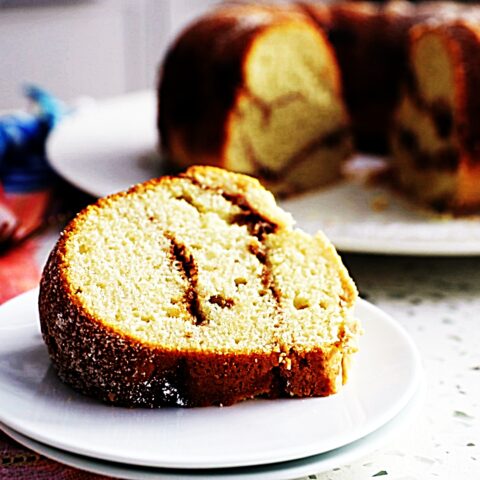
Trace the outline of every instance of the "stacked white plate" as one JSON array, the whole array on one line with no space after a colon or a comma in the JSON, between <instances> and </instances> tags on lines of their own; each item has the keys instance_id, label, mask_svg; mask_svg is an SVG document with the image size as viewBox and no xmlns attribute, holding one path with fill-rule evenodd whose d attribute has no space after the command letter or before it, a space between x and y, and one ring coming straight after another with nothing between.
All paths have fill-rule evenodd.
<instances>
[{"instance_id":1,"label":"stacked white plate","mask_svg":"<svg viewBox=\"0 0 480 480\"><path fill-rule=\"evenodd\" d=\"M359 301L356 312L365 330L349 381L339 394L323 398L265 400L246 401L226 408L213 407L192 409L127 409L108 406L75 392L58 380L52 368L40 333L37 309L38 292L34 290L18 297L0 307L0 422L6 433L29 448L66 464L90 471L122 478L151 479L243 479L282 480L325 471L353 461L384 444L414 417L421 405L424 388L421 363L417 349L407 334L392 318L365 301Z\"/></svg>"}]
</instances>

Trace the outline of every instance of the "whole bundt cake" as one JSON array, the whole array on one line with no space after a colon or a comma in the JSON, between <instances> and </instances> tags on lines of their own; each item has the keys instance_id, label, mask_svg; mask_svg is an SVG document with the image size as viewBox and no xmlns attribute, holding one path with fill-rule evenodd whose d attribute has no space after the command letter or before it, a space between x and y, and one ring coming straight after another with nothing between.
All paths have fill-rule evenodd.
<instances>
[{"instance_id":1,"label":"whole bundt cake","mask_svg":"<svg viewBox=\"0 0 480 480\"><path fill-rule=\"evenodd\" d=\"M213 167L194 167L178 177L165 177L136 186L127 192L105 198L81 212L66 228L50 256L41 281L39 301L41 328L52 361L61 379L79 391L116 405L153 407L173 405L184 406L228 405L240 400L255 397L323 396L335 393L346 380L351 356L355 352L359 328L353 316L356 289L334 248L321 233L313 237L294 229L291 217L276 205L273 196L252 178Z\"/></svg>"},{"instance_id":2,"label":"whole bundt cake","mask_svg":"<svg viewBox=\"0 0 480 480\"><path fill-rule=\"evenodd\" d=\"M246 2L240 5L224 5L208 13L189 26L174 42L163 64L160 77L158 126L164 151L176 166L181 168L197 163L216 165L257 176L276 193L287 194L326 184L340 178L343 164L353 152L352 139L358 151L391 154L393 181L407 196L424 205L461 213L480 209L478 134L475 119L478 101L474 86L477 82L479 7L446 2L426 2L416 5L406 1L396 0L387 3L302 1L262 6Z\"/></svg>"}]
</instances>

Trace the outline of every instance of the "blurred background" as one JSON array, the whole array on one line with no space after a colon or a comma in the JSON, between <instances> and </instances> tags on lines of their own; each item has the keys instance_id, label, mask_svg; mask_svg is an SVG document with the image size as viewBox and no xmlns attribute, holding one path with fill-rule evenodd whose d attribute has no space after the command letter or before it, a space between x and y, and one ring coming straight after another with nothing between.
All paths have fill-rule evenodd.
<instances>
[{"instance_id":1,"label":"blurred background","mask_svg":"<svg viewBox=\"0 0 480 480\"><path fill-rule=\"evenodd\" d=\"M126 92L152 87L155 82L158 66L169 40L190 20L220 0L0 0L0 110L16 108L24 104L19 90L23 81L40 85L64 100L68 101L84 95L100 98L119 95Z\"/></svg>"},{"instance_id":2,"label":"blurred background","mask_svg":"<svg viewBox=\"0 0 480 480\"><path fill-rule=\"evenodd\" d=\"M35 83L42 86L66 101L85 95L97 98L113 96L130 91L152 87L155 82L158 66L169 39L192 18L220 0L0 0L0 110L7 110L23 106L20 87L23 82Z\"/></svg>"}]
</instances>

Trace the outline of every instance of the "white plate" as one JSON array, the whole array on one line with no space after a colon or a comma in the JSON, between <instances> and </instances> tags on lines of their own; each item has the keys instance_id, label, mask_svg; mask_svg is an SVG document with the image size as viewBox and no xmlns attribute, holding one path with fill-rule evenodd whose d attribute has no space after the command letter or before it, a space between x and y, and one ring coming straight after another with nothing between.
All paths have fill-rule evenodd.
<instances>
[{"instance_id":1,"label":"white plate","mask_svg":"<svg viewBox=\"0 0 480 480\"><path fill-rule=\"evenodd\" d=\"M47 143L47 154L52 167L62 176L78 188L97 197L101 197L127 188L132 185L162 174L162 163L157 151L158 136L155 129L156 119L155 94L150 91L142 91L96 103L92 102L78 108L75 113L65 118L52 132Z\"/></svg>"},{"instance_id":2,"label":"white plate","mask_svg":"<svg viewBox=\"0 0 480 480\"><path fill-rule=\"evenodd\" d=\"M469 220L436 218L406 204L388 190L379 188L369 188L351 183L346 183L328 188L284 202L283 206L292 212L299 226L310 232L323 229L338 249L344 251L395 254L430 255L480 255L480 223L479 219ZM65 119L53 132L48 141L48 155L53 166L62 176L79 188L95 196L101 197L125 189L134 184L166 173L165 166L157 153L156 110L155 94L149 90L103 101L85 108L80 108L77 113ZM380 204L387 208L380 211L374 207Z\"/></svg>"},{"instance_id":3,"label":"white plate","mask_svg":"<svg viewBox=\"0 0 480 480\"><path fill-rule=\"evenodd\" d=\"M315 233L319 228L323 230L339 250L350 252L394 254L455 256L480 254L480 223L479 218L456 219L430 215L413 207L384 187L370 187L357 183L344 182L333 187L316 192L297 196L282 203L282 207L291 212L301 228L310 233ZM376 211L374 205L378 202L385 206Z\"/></svg>"},{"instance_id":4,"label":"white plate","mask_svg":"<svg viewBox=\"0 0 480 480\"><path fill-rule=\"evenodd\" d=\"M261 466L247 467L234 469L198 470L173 470L141 467L99 460L66 452L35 441L18 433L0 424L0 428L19 443L47 457L65 464L94 473L106 475L118 478L142 480L286 480L323 472L348 464L368 454L386 444L394 437L398 436L417 416L424 402L426 384L422 382L418 390L402 411L385 425L374 432L346 446L321 454L297 460Z\"/></svg>"},{"instance_id":5,"label":"white plate","mask_svg":"<svg viewBox=\"0 0 480 480\"><path fill-rule=\"evenodd\" d=\"M418 386L422 370L418 352L410 338L394 320L378 309L364 301L360 301L356 312L365 329L350 380L340 393L324 398L266 400L246 401L227 408L214 407L191 409L126 409L105 405L93 399L77 394L58 380L51 366L39 332L37 309L37 291L33 290L0 306L0 422L23 434L43 443L75 453L103 459L139 465L173 468L213 468L248 466L292 460L328 451L346 445L376 430L397 415L410 399Z\"/></svg>"}]
</instances>

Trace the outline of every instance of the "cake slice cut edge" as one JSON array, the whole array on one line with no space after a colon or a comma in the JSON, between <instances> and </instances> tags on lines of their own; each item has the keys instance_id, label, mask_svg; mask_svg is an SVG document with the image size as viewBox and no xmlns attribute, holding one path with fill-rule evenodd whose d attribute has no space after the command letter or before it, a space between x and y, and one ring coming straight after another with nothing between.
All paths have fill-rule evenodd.
<instances>
[{"instance_id":1,"label":"cake slice cut edge","mask_svg":"<svg viewBox=\"0 0 480 480\"><path fill-rule=\"evenodd\" d=\"M163 177L134 187L129 191L102 199L79 214L66 229L49 257L41 282L39 303L42 332L53 363L61 379L79 391L117 405L145 407L223 405L254 397L324 396L337 392L347 378L350 359L356 350L360 327L352 312L358 291L330 242L321 233L314 237L294 228L292 218L276 205L273 196L254 179L213 167L193 167L177 177Z\"/></svg>"}]
</instances>

